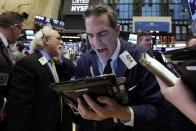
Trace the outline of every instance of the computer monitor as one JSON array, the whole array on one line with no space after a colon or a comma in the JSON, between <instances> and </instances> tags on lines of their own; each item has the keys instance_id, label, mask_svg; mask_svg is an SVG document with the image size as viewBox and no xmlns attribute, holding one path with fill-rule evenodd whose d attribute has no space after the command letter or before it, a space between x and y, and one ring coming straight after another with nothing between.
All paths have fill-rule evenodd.
<instances>
[{"instance_id":1,"label":"computer monitor","mask_svg":"<svg viewBox=\"0 0 196 131\"><path fill-rule=\"evenodd\" d=\"M128 42L130 42L134 44L138 43L137 42L137 34L130 33L129 36Z\"/></svg>"},{"instance_id":2,"label":"computer monitor","mask_svg":"<svg viewBox=\"0 0 196 131\"><path fill-rule=\"evenodd\" d=\"M26 31L25 29L25 33L26 39L30 40L34 39L34 34L35 36L34 32L35 31L31 29L27 29Z\"/></svg>"}]
</instances>

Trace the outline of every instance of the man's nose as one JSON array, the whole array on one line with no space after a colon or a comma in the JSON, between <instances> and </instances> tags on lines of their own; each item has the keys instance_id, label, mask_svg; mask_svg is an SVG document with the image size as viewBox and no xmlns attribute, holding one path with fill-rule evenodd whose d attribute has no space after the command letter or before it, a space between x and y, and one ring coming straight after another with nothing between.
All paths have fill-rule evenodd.
<instances>
[{"instance_id":1,"label":"man's nose","mask_svg":"<svg viewBox=\"0 0 196 131\"><path fill-rule=\"evenodd\" d=\"M96 43L99 43L101 40L99 36L97 35L95 35L93 40L95 44Z\"/></svg>"},{"instance_id":2,"label":"man's nose","mask_svg":"<svg viewBox=\"0 0 196 131\"><path fill-rule=\"evenodd\" d=\"M61 47L62 46L64 46L64 44L62 40L60 42Z\"/></svg>"}]
</instances>

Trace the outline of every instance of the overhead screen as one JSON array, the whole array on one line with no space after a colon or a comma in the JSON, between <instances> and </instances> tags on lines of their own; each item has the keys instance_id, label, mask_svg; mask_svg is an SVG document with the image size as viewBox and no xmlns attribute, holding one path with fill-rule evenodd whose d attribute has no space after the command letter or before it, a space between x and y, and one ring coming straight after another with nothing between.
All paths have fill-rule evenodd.
<instances>
[{"instance_id":1,"label":"overhead screen","mask_svg":"<svg viewBox=\"0 0 196 131\"><path fill-rule=\"evenodd\" d=\"M64 28L64 23L65 22L54 19L38 15L36 15L35 18L34 23L35 27L38 27L38 29L42 28L42 26L49 24L55 29L58 30L63 30Z\"/></svg>"},{"instance_id":2,"label":"overhead screen","mask_svg":"<svg viewBox=\"0 0 196 131\"><path fill-rule=\"evenodd\" d=\"M35 30L28 29L26 30L25 31L25 35L27 40L31 40L34 39L34 34L35 36L34 31Z\"/></svg>"},{"instance_id":3,"label":"overhead screen","mask_svg":"<svg viewBox=\"0 0 196 131\"><path fill-rule=\"evenodd\" d=\"M65 31L78 32L84 32L85 30L83 15L84 12L89 6L94 5L99 3L99 0L66 0L64 1L63 10L63 20L65 23Z\"/></svg>"}]
</instances>

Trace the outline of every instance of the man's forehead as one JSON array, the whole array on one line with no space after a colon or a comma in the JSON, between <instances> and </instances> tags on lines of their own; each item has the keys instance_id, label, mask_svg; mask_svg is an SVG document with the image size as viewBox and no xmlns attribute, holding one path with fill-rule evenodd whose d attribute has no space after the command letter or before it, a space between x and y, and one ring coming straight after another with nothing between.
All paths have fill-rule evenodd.
<instances>
[{"instance_id":1,"label":"man's forehead","mask_svg":"<svg viewBox=\"0 0 196 131\"><path fill-rule=\"evenodd\" d=\"M196 38L194 38L189 41L194 41L195 43L196 39Z\"/></svg>"},{"instance_id":2,"label":"man's forehead","mask_svg":"<svg viewBox=\"0 0 196 131\"><path fill-rule=\"evenodd\" d=\"M96 30L87 30L86 33L89 34L98 34L102 32L108 31L110 29L104 28Z\"/></svg>"},{"instance_id":3,"label":"man's forehead","mask_svg":"<svg viewBox=\"0 0 196 131\"><path fill-rule=\"evenodd\" d=\"M103 14L99 16L93 16L95 15L85 18L85 21L86 27L87 29L89 25L102 25L111 26L110 23L110 22L106 14Z\"/></svg>"},{"instance_id":4,"label":"man's forehead","mask_svg":"<svg viewBox=\"0 0 196 131\"><path fill-rule=\"evenodd\" d=\"M152 39L152 37L150 36L143 36L140 38L145 39Z\"/></svg>"}]
</instances>

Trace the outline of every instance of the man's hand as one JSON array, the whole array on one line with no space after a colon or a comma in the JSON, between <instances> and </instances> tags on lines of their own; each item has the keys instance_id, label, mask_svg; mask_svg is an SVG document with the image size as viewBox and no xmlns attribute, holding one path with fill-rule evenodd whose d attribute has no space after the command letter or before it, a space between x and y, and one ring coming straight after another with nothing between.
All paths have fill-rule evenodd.
<instances>
[{"instance_id":1,"label":"man's hand","mask_svg":"<svg viewBox=\"0 0 196 131\"><path fill-rule=\"evenodd\" d=\"M83 104L81 100L82 99L78 99L78 109L81 115L84 119L90 120L94 120L99 121L104 120L110 118L117 118L121 120L122 121L126 122L130 121L131 117L131 113L128 107L126 107L122 106L115 101L115 100L105 96L101 96L97 98L97 101L102 104L104 105L102 106L94 101L93 99L88 96L89 95L84 94L83 97L86 102L92 110L87 109Z\"/></svg>"},{"instance_id":2,"label":"man's hand","mask_svg":"<svg viewBox=\"0 0 196 131\"><path fill-rule=\"evenodd\" d=\"M192 101L194 98L194 96L190 89L186 86L182 80L180 79L177 80L174 86L170 87L167 86L166 83L165 83L160 79L157 77L156 78L159 84L161 91L161 92L167 100L174 104L174 106L177 102L177 104L179 103L183 103L181 102L185 100L188 101Z\"/></svg>"}]
</instances>

